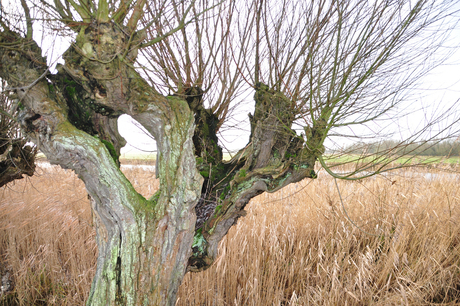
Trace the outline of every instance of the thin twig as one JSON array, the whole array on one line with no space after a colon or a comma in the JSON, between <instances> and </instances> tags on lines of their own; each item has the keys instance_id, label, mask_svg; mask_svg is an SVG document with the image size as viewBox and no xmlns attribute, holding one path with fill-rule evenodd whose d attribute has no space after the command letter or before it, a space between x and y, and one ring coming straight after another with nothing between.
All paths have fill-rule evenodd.
<instances>
[{"instance_id":1,"label":"thin twig","mask_svg":"<svg viewBox=\"0 0 460 306\"><path fill-rule=\"evenodd\" d=\"M3 89L2 93L9 91L17 90L21 90L23 91L28 90L34 86L42 79L48 74L49 70L49 68L47 68L45 72L42 75L29 85L21 87L7 87L4 91Z\"/></svg>"}]
</instances>

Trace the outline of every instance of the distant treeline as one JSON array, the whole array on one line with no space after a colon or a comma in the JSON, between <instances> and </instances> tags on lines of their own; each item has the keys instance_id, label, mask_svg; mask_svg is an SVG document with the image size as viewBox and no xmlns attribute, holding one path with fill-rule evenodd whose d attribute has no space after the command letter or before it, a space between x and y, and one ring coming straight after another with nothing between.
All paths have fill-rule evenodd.
<instances>
[{"instance_id":1,"label":"distant treeline","mask_svg":"<svg viewBox=\"0 0 460 306\"><path fill-rule=\"evenodd\" d=\"M349 154L374 154L378 153L382 154L403 155L437 156L460 156L460 142L458 141L448 140L440 142L408 143L391 140L385 140L385 141L370 143L364 143L362 142L353 144L343 149L343 152Z\"/></svg>"}]
</instances>

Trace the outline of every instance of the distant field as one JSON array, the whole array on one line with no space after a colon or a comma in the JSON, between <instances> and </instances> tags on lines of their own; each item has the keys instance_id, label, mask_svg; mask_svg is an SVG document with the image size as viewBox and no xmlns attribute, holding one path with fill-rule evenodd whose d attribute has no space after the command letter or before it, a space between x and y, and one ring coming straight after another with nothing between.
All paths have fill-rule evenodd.
<instances>
[{"instance_id":1,"label":"distant field","mask_svg":"<svg viewBox=\"0 0 460 306\"><path fill-rule=\"evenodd\" d=\"M248 215L240 219L220 245L220 256L211 268L201 273L187 274L181 287L176 306L203 305L207 306L338 305L460 305L460 192L458 186L460 177L457 173L420 169L401 169L384 176L378 176L354 182L338 181L342 202L332 178L321 171L317 180L305 180L272 194L263 194L252 200L247 207ZM84 305L95 270L97 250L90 208L84 185L72 172L52 166L40 168L34 177L0 188L0 278L10 281L9 291L0 296L0 305ZM139 192L149 198L158 188L158 180L154 179L153 167L135 167L123 167L124 172Z\"/></svg>"},{"instance_id":2,"label":"distant field","mask_svg":"<svg viewBox=\"0 0 460 306\"><path fill-rule=\"evenodd\" d=\"M144 154L146 153L138 154L128 153L126 154L122 154L121 159L130 160L156 160L156 153L152 153ZM223 153L223 159L226 160L230 160L233 154L229 153Z\"/></svg>"},{"instance_id":3,"label":"distant field","mask_svg":"<svg viewBox=\"0 0 460 306\"><path fill-rule=\"evenodd\" d=\"M121 159L125 159L130 160L130 159L141 160L156 160L156 156L157 156L156 152L154 153L125 153L121 155Z\"/></svg>"},{"instance_id":4,"label":"distant field","mask_svg":"<svg viewBox=\"0 0 460 306\"><path fill-rule=\"evenodd\" d=\"M404 156L393 161L391 163L412 165L417 164L441 164L439 163L448 164L460 164L460 157L421 156ZM350 154L338 156L330 155L325 154L324 159L328 164L332 164L363 163L380 163L389 161L385 158L379 158L369 157L363 158L358 155L354 155ZM141 161L146 161L147 164L151 164L155 162L157 154L155 153L123 153L120 158L122 161L128 162L132 161L138 165ZM236 153L223 153L224 160L230 160ZM42 153L38 153L37 158L45 159L45 157Z\"/></svg>"},{"instance_id":5,"label":"distant field","mask_svg":"<svg viewBox=\"0 0 460 306\"><path fill-rule=\"evenodd\" d=\"M334 156L336 155L325 155L324 160L329 164L336 164L359 163L365 164L370 163L380 164L389 162L394 164L405 165L414 165L421 164L419 165L436 164L460 164L460 157L425 156L406 156L398 158L394 158L390 159L384 156L377 157L369 156L363 157L359 155L345 154L347 155Z\"/></svg>"},{"instance_id":6,"label":"distant field","mask_svg":"<svg viewBox=\"0 0 460 306\"><path fill-rule=\"evenodd\" d=\"M133 162L137 164L141 163L138 161L145 161L149 164L154 163L156 160L157 153L123 153L120 157L121 161L129 162ZM224 160L230 160L233 154L231 153L224 153L223 156ZM38 153L37 155L37 159L46 159L45 155L42 153Z\"/></svg>"}]
</instances>

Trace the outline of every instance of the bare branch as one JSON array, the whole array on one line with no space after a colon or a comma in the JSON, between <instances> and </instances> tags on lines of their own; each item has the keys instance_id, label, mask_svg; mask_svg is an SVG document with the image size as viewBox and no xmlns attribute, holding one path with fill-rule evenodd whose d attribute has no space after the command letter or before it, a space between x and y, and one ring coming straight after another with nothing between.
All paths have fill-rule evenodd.
<instances>
[{"instance_id":1,"label":"bare branch","mask_svg":"<svg viewBox=\"0 0 460 306\"><path fill-rule=\"evenodd\" d=\"M107 0L99 0L98 5L98 7L96 15L96 19L98 22L105 23L109 21L109 4Z\"/></svg>"},{"instance_id":2,"label":"bare branch","mask_svg":"<svg viewBox=\"0 0 460 306\"><path fill-rule=\"evenodd\" d=\"M30 39L33 37L33 33L32 20L30 15L30 11L28 6L25 0L21 0L21 4L23 8L25 14L27 27L27 32L26 36L29 40Z\"/></svg>"},{"instance_id":3,"label":"bare branch","mask_svg":"<svg viewBox=\"0 0 460 306\"><path fill-rule=\"evenodd\" d=\"M127 25L129 29L133 32L134 32L137 27L139 21L142 17L144 14L144 8L146 1L147 0L137 0L134 6L131 17L130 18Z\"/></svg>"}]
</instances>

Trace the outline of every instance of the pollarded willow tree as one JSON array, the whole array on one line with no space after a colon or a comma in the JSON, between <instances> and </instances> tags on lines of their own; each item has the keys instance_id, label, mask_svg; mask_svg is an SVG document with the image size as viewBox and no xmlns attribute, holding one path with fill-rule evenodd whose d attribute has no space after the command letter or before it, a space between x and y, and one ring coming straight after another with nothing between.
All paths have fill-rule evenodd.
<instances>
[{"instance_id":1,"label":"pollarded willow tree","mask_svg":"<svg viewBox=\"0 0 460 306\"><path fill-rule=\"evenodd\" d=\"M426 64L442 43L446 23L455 11L451 1L349 1L333 0L311 1L234 1L58 0L21 0L20 12L3 5L0 38L0 76L8 85L7 92L19 111L16 119L29 139L37 145L50 162L75 171L85 183L96 219L97 239L99 252L96 272L87 305L174 305L176 292L186 271L200 271L212 265L217 255L217 245L244 212L244 208L251 198L264 192L274 192L289 184L308 178L316 179L315 162L322 159L325 139L342 126L359 126L386 116L397 108L405 93L431 66ZM160 189L152 198L146 199L138 194L119 169L120 148L126 143L118 132L117 117L126 113L136 120L156 139L158 150L156 173L160 181ZM249 89L254 92L253 111L249 116L251 135L248 144L229 161L224 161L218 135ZM42 37L50 33L68 36L72 42L61 58L63 62L52 69L35 37L39 37L36 25L43 25ZM296 132L295 126L303 126L303 133ZM43 41L41 47L51 42Z\"/></svg>"}]
</instances>

